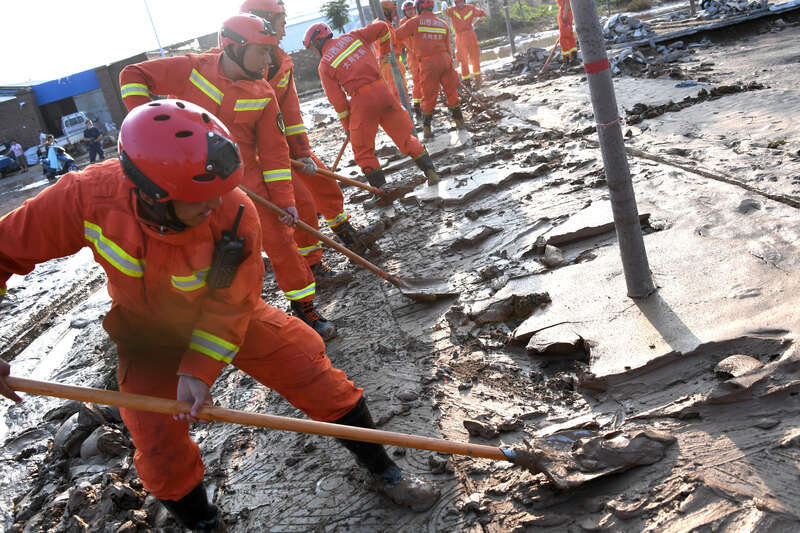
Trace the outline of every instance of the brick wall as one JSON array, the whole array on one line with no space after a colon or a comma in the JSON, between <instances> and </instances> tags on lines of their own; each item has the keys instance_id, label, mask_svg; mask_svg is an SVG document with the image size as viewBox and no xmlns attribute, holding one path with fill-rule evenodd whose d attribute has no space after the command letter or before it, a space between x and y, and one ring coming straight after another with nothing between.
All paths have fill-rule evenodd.
<instances>
[{"instance_id":1,"label":"brick wall","mask_svg":"<svg viewBox=\"0 0 800 533\"><path fill-rule=\"evenodd\" d=\"M31 146L38 145L40 132L44 130L44 123L33 93L30 88L23 88L17 93L15 98L0 103L0 143L15 139L26 149Z\"/></svg>"},{"instance_id":2,"label":"brick wall","mask_svg":"<svg viewBox=\"0 0 800 533\"><path fill-rule=\"evenodd\" d=\"M110 113L117 128L119 128L127 112L120 95L119 74L125 66L148 60L145 53L142 53L102 67L95 68L96 74Z\"/></svg>"}]
</instances>

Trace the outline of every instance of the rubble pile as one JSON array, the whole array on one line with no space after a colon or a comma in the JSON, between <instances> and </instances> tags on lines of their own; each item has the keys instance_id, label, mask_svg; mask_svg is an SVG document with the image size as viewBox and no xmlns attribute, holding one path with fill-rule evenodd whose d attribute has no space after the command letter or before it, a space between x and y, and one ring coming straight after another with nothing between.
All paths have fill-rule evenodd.
<instances>
[{"instance_id":1,"label":"rubble pile","mask_svg":"<svg viewBox=\"0 0 800 533\"><path fill-rule=\"evenodd\" d=\"M516 74L523 74L529 72L538 73L549 55L549 51L542 48L538 48L532 47L522 53L515 55L514 60L511 66L511 73Z\"/></svg>"},{"instance_id":2,"label":"rubble pile","mask_svg":"<svg viewBox=\"0 0 800 533\"><path fill-rule=\"evenodd\" d=\"M761 9L761 3L753 0L749 1L745 0L702 0L700 5L701 9L698 13L697 18L703 20L736 16Z\"/></svg>"},{"instance_id":3,"label":"rubble pile","mask_svg":"<svg viewBox=\"0 0 800 533\"><path fill-rule=\"evenodd\" d=\"M638 19L623 13L619 13L610 17L605 23L603 30L605 40L610 43L619 43L650 38L655 35L648 25L643 23Z\"/></svg>"},{"instance_id":4,"label":"rubble pile","mask_svg":"<svg viewBox=\"0 0 800 533\"><path fill-rule=\"evenodd\" d=\"M3 446L14 449L18 461L33 461L36 466L25 492L16 496L14 508L14 524L8 531L56 530L61 531L119 531L134 532L174 523L153 497L146 494L133 468L133 445L120 416L119 409L69 401L45 415L45 424L11 436Z\"/></svg>"}]
</instances>

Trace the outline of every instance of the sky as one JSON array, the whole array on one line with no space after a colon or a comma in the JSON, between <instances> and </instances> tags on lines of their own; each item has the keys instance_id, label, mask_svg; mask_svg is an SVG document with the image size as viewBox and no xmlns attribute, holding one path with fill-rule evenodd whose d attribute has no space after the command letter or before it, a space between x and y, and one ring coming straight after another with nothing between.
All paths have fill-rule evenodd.
<instances>
[{"instance_id":1,"label":"sky","mask_svg":"<svg viewBox=\"0 0 800 533\"><path fill-rule=\"evenodd\" d=\"M158 49L158 44L146 9L148 5L161 44L165 46L217 31L222 21L237 12L243 0L3 0L2 13L3 28L0 32L0 50L4 50L0 68L0 85L51 80L129 57L141 52ZM285 0L289 21L318 13L323 0Z\"/></svg>"}]
</instances>

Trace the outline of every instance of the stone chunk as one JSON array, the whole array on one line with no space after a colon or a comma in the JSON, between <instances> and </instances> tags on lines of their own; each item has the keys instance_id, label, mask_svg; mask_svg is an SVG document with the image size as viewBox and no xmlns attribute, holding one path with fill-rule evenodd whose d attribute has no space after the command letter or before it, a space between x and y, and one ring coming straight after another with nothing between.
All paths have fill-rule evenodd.
<instances>
[{"instance_id":1,"label":"stone chunk","mask_svg":"<svg viewBox=\"0 0 800 533\"><path fill-rule=\"evenodd\" d=\"M498 322L514 317L524 318L530 315L535 309L548 305L551 301L549 294L545 292L520 295L514 294L499 300L490 300L477 303L471 308L467 314L470 320L479 325Z\"/></svg>"},{"instance_id":2,"label":"stone chunk","mask_svg":"<svg viewBox=\"0 0 800 533\"><path fill-rule=\"evenodd\" d=\"M551 356L564 356L573 355L577 352L586 353L586 345L583 337L574 331L573 326L569 324L560 324L555 326L544 329L535 333L530 339L526 347L527 350L530 355Z\"/></svg>"},{"instance_id":3,"label":"stone chunk","mask_svg":"<svg viewBox=\"0 0 800 533\"><path fill-rule=\"evenodd\" d=\"M471 436L477 436L486 439L491 439L499 435L499 432L497 428L490 424L476 420L464 420L463 425Z\"/></svg>"},{"instance_id":4,"label":"stone chunk","mask_svg":"<svg viewBox=\"0 0 800 533\"><path fill-rule=\"evenodd\" d=\"M764 366L761 362L750 356L741 354L737 354L728 357L719 362L716 366L714 371L717 376L724 379L729 379L732 377L738 377L753 371Z\"/></svg>"},{"instance_id":5,"label":"stone chunk","mask_svg":"<svg viewBox=\"0 0 800 533\"><path fill-rule=\"evenodd\" d=\"M479 228L474 229L462 237L457 238L448 248L449 251L458 251L473 247L481 243L493 235L503 231L499 228L487 226L482 226Z\"/></svg>"}]
</instances>

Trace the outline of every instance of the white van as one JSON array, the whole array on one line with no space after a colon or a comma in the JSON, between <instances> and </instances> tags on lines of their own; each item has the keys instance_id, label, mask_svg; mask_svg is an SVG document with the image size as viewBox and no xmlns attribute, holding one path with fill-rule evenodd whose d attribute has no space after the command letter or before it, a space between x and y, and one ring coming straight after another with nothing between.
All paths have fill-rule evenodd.
<instances>
[{"instance_id":1,"label":"white van","mask_svg":"<svg viewBox=\"0 0 800 533\"><path fill-rule=\"evenodd\" d=\"M62 117L61 122L63 133L66 138L66 143L75 143L79 141L83 138L83 133L86 128L85 123L88 119L88 118L84 112L76 112Z\"/></svg>"}]
</instances>

